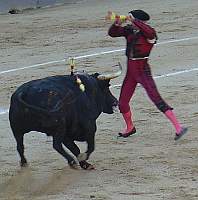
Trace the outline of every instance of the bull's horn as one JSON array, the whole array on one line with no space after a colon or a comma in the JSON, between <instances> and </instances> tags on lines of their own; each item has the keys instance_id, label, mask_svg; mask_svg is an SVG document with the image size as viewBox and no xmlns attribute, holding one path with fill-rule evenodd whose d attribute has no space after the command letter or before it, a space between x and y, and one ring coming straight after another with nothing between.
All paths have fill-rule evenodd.
<instances>
[{"instance_id":1,"label":"bull's horn","mask_svg":"<svg viewBox=\"0 0 198 200\"><path fill-rule=\"evenodd\" d=\"M117 63L119 64L115 66L119 66L119 70L117 72L106 74L102 74L97 77L99 80L109 80L117 77L121 75L122 71L122 66L120 62Z\"/></svg>"}]
</instances>

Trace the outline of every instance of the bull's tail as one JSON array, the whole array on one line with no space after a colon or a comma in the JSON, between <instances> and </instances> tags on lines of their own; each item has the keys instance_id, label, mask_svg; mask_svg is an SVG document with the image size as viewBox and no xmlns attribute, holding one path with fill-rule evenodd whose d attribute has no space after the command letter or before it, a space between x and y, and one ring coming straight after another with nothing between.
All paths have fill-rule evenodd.
<instances>
[{"instance_id":1,"label":"bull's tail","mask_svg":"<svg viewBox=\"0 0 198 200\"><path fill-rule=\"evenodd\" d=\"M18 94L18 103L22 106L20 106L23 111L24 113L25 111L25 116L30 116L27 118L32 119L32 117L30 117L33 113L34 117L33 116L34 120L36 116L36 119L38 119L40 125L38 126L45 127L51 127L53 123L61 120L59 119L65 119L61 117L63 117L65 113L61 112L60 111L59 109L49 110L45 109L35 105L33 105L25 101L23 94L24 95L22 92ZM32 124L35 124L35 120L34 123ZM47 131L46 134L48 135ZM34 128L31 129L34 130Z\"/></svg>"},{"instance_id":2,"label":"bull's tail","mask_svg":"<svg viewBox=\"0 0 198 200\"><path fill-rule=\"evenodd\" d=\"M38 111L43 113L47 113L46 114L50 112L46 109L44 109L40 107L27 103L23 98L24 94L25 93L21 92L18 94L18 99L19 103L20 103L27 108L28 108L32 110Z\"/></svg>"},{"instance_id":3,"label":"bull's tail","mask_svg":"<svg viewBox=\"0 0 198 200\"><path fill-rule=\"evenodd\" d=\"M39 106L34 105L29 103L24 100L24 94L25 93L21 92L18 95L18 99L19 103L20 103L27 108L32 110L33 111L34 111L48 115L58 113L56 112L60 111L63 106L63 103L61 101L56 104L58 105L54 106L56 107L50 110L43 108Z\"/></svg>"}]
</instances>

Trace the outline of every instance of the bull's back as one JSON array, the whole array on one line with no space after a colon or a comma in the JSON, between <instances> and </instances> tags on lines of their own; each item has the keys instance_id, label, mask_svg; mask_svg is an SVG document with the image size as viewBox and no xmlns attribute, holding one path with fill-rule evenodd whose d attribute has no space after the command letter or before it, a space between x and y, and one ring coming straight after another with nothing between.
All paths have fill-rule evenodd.
<instances>
[{"instance_id":1,"label":"bull's back","mask_svg":"<svg viewBox=\"0 0 198 200\"><path fill-rule=\"evenodd\" d=\"M72 84L72 80L65 76L56 76L54 77L49 77L28 82L20 86L13 94L11 98L11 106L16 104L26 106L38 108L48 111L52 110L57 106L57 102L59 102L64 99L71 97L73 92L74 92L75 88Z\"/></svg>"}]
</instances>

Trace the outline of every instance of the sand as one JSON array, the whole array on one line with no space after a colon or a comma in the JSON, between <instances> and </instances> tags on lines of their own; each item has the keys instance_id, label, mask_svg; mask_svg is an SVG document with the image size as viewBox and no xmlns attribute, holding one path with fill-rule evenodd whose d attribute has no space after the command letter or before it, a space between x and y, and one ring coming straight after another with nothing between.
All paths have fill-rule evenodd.
<instances>
[{"instance_id":1,"label":"sand","mask_svg":"<svg viewBox=\"0 0 198 200\"><path fill-rule=\"evenodd\" d=\"M131 102L134 115L134 122L138 133L126 139L117 138L117 134L124 126L120 113L116 111L113 115L102 114L97 121L98 129L96 135L96 148L89 161L97 168L93 171L75 170L70 169L62 157L52 149L52 140L44 134L32 132L25 136L25 152L30 166L22 170L19 165L19 158L16 151L16 144L10 128L7 114L0 115L0 200L28 200L32 199L39 200L75 200L85 200L89 199L100 200L159 200L163 199L170 200L193 200L198 199L198 137L197 133L198 127L198 71L193 71L156 79L157 86L164 99L172 106L181 123L190 128L188 133L176 143L173 139L175 132L173 127L165 117L153 106L142 87L137 87L136 92ZM109 9L123 15L132 9L144 9L151 14L150 24L157 29L160 42L186 38L198 37L198 16L197 12L198 2L194 0L185 1L181 0L137 0L109 1L84 0L73 4L29 11L16 15L5 14L0 16L0 71L23 67L55 60L61 60L70 56L79 56L108 50L125 48L125 38L112 39L106 34L111 22L107 22L103 19ZM190 39L185 41L156 45L150 57L150 62L154 76L197 68L198 39ZM12 93L19 85L33 79L59 74L69 74L69 65L62 63L47 65L8 73L0 74L0 108L6 110L9 106L9 100ZM104 72L113 70L111 66L120 61L126 70L126 59L123 52L115 53L77 60L77 69L92 72ZM112 85L123 83L124 74L120 77L112 80ZM110 89L115 96L119 97L120 87ZM86 146L84 143L79 143L83 152Z\"/></svg>"}]
</instances>

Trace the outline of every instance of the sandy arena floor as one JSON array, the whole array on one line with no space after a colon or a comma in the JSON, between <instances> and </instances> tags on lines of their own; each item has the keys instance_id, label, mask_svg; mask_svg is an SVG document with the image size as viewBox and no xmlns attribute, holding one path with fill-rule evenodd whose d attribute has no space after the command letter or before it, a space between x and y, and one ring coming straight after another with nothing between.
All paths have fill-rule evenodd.
<instances>
[{"instance_id":1,"label":"sandy arena floor","mask_svg":"<svg viewBox=\"0 0 198 200\"><path fill-rule=\"evenodd\" d=\"M56 60L62 60L71 56L80 56L115 49L125 48L125 42L123 38L112 39L106 34L111 23L104 20L107 11L112 10L120 14L126 14L133 9L145 9L151 16L150 24L157 29L160 43L154 48L150 58L150 62L155 76L186 70L185 73L178 74L168 77L163 77L156 79L159 91L166 101L175 108L175 113L183 124L189 127L188 133L179 142L174 142L174 129L167 119L152 105L142 88L138 87L131 103L134 114L134 119L138 134L126 139L117 139L117 133L124 125L119 111L112 115L102 114L97 121L98 127L96 138L96 151L91 155L90 162L95 165L96 170L92 171L74 170L70 169L64 159L53 150L51 139L40 133L33 132L25 136L25 147L26 156L29 162L29 167L22 170L19 165L19 158L16 151L16 144L9 126L8 114L0 114L0 200L75 200L163 200L194 200L198 199L198 93L198 37L198 28L197 0L169 0L124 0L120 1L116 0L86 0L76 3L52 8L29 11L16 15L0 15L0 108L5 109L9 107L9 100L12 93L19 85L33 79L59 74L69 73L69 68L66 62L52 64L5 73L1 72L7 70L24 67ZM103 72L112 70L111 66L120 61L126 69L124 52L103 55L77 60L77 68L90 72ZM112 80L112 85L123 83L124 72L122 77ZM112 92L119 98L120 88L112 88ZM85 144L80 144L81 150L85 149ZM170 41L179 39L171 44ZM190 38L182 41L182 38Z\"/></svg>"}]
</instances>

